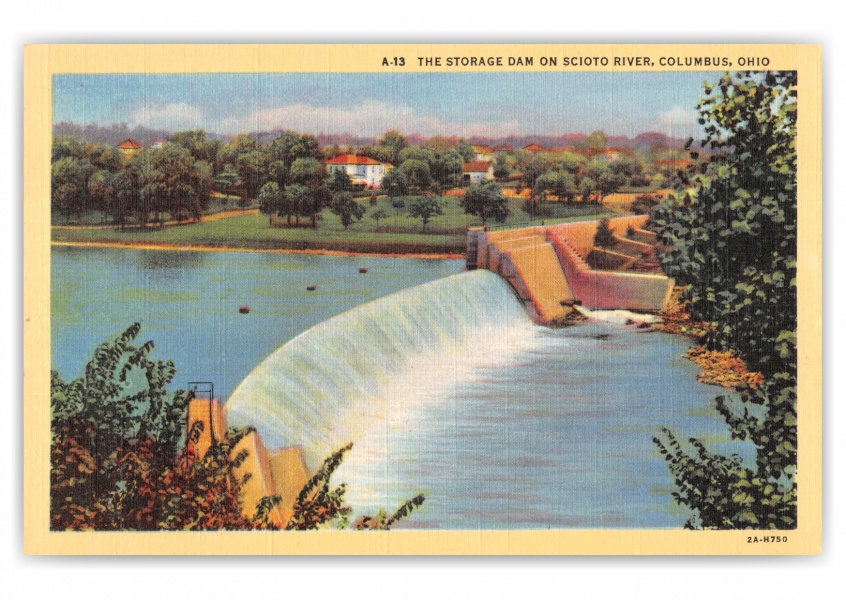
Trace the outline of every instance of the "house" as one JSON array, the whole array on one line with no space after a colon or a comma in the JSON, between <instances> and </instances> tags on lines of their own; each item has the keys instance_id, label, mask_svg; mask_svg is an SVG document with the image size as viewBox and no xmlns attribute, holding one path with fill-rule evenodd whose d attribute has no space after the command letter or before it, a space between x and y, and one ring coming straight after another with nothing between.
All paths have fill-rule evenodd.
<instances>
[{"instance_id":1,"label":"house","mask_svg":"<svg viewBox=\"0 0 846 600\"><path fill-rule=\"evenodd\" d=\"M507 144L503 143L494 147L492 150L498 154L510 152L513 150L512 146L511 146Z\"/></svg>"},{"instance_id":2,"label":"house","mask_svg":"<svg viewBox=\"0 0 846 600\"><path fill-rule=\"evenodd\" d=\"M495 158L495 153L493 149L486 145L473 145L472 147L474 154L474 161L493 161Z\"/></svg>"},{"instance_id":3,"label":"house","mask_svg":"<svg viewBox=\"0 0 846 600\"><path fill-rule=\"evenodd\" d=\"M462 178L464 182L478 184L485 180L490 180L494 179L494 174L493 163L489 161L472 161L463 164L462 173Z\"/></svg>"},{"instance_id":4,"label":"house","mask_svg":"<svg viewBox=\"0 0 846 600\"><path fill-rule=\"evenodd\" d=\"M160 149L164 147L164 145L168 142L165 140L157 139L152 142L150 147L152 148L150 149Z\"/></svg>"},{"instance_id":5,"label":"house","mask_svg":"<svg viewBox=\"0 0 846 600\"><path fill-rule=\"evenodd\" d=\"M543 152L545 149L541 146L535 143L534 143L523 147L523 150L529 152Z\"/></svg>"},{"instance_id":6,"label":"house","mask_svg":"<svg viewBox=\"0 0 846 600\"><path fill-rule=\"evenodd\" d=\"M139 153L142 148L141 144L137 141L131 138L129 138L117 146L122 155L127 158L130 158Z\"/></svg>"},{"instance_id":7,"label":"house","mask_svg":"<svg viewBox=\"0 0 846 600\"><path fill-rule=\"evenodd\" d=\"M370 188L379 188L386 172L391 166L368 157L351 154L343 154L323 162L330 177L336 171L341 171L346 173L351 179L354 185L363 185Z\"/></svg>"}]
</instances>

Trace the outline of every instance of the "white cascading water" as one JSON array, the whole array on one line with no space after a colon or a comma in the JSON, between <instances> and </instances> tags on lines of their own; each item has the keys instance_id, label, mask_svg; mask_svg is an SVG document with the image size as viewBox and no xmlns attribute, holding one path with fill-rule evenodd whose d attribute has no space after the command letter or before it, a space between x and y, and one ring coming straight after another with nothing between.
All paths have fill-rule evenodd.
<instances>
[{"instance_id":1,"label":"white cascading water","mask_svg":"<svg viewBox=\"0 0 846 600\"><path fill-rule=\"evenodd\" d=\"M257 366L234 391L227 403L228 421L234 426L256 426L269 450L301 443L312 468L344 444L357 441L373 428L400 420L404 405L426 401L468 377L479 367L499 364L534 342L536 330L507 281L488 271L480 270L454 275L377 299L327 320L286 343Z\"/></svg>"}]
</instances>

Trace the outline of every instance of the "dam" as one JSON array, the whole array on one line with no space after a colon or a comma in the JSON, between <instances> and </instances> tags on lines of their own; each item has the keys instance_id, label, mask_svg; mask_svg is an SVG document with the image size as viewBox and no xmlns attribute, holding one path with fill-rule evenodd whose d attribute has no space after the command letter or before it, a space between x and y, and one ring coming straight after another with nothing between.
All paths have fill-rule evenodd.
<instances>
[{"instance_id":1,"label":"dam","mask_svg":"<svg viewBox=\"0 0 846 600\"><path fill-rule=\"evenodd\" d=\"M537 449L537 438L521 448L489 438L497 430L507 439L539 436L565 446L576 436L569 410L589 413L598 423L576 419L577 426L601 436L608 419L596 413L597 408L627 397L641 405L659 374L628 363L628 345L663 346L664 333L646 337L604 324L552 330L544 326L567 324L575 304L594 309L630 309L657 313L668 299L673 282L662 274L595 270L587 264L597 223L577 223L500 231L468 230L467 271L370 301L316 325L280 347L257 366L232 393L224 408L197 400L189 419L207 420L220 413L223 422L207 424L222 431L226 424L259 428L241 443L252 456L241 469L254 474L243 497L246 514L265 496L280 494L284 500L270 517L281 526L288 521L295 493L326 455L352 440L356 447L335 478L352 482L350 499L372 511L401 501L420 490L412 484L423 482L474 503L473 489L496 500L480 517L479 527L602 526L645 526L643 516L633 519L611 510L597 515L583 503L606 503L591 489L570 490L564 497L581 507L567 519L557 510L546 515L540 506L561 494L546 456L561 454L559 446ZM615 230L628 230L646 241L620 239L614 258L629 267L648 254L649 233L641 229L644 217L611 221ZM467 481L468 473L455 462L458 440L465 440L483 471L494 471L501 487L490 491L488 480ZM441 516L428 526L467 526L437 499L429 499ZM641 472L664 477L664 467L632 452L630 458ZM525 517L506 516L498 505L510 499L526 505ZM444 416L469 422L451 431L443 431ZM611 389L583 384L598 375ZM682 353L687 342L675 338L670 346ZM636 442L648 456L650 436ZM620 352L623 364L603 364ZM618 447L604 456L627 456ZM538 378L537 365L552 372ZM631 485L619 478L615 485L623 489ZM525 414L522 424L509 409ZM656 351L678 367L679 360ZM557 430L539 433L553 422ZM528 475L532 490L522 489ZM686 372L688 388L695 375ZM560 397L569 396L562 412ZM463 480L471 489L455 488ZM531 415L545 415L541 424ZM611 465L593 465L597 472ZM620 337L632 338L621 346ZM624 410L624 421L633 418Z\"/></svg>"}]
</instances>

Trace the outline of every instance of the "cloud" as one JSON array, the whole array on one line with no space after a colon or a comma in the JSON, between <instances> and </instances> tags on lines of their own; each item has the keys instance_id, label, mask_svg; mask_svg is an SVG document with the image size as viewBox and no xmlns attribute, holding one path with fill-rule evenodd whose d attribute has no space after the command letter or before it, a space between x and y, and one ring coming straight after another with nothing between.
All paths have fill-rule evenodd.
<instances>
[{"instance_id":1,"label":"cloud","mask_svg":"<svg viewBox=\"0 0 846 600\"><path fill-rule=\"evenodd\" d=\"M150 128L174 131L200 127L203 122L203 111L199 108L190 105L186 103L171 103L155 105L144 105L134 112L131 118L132 124L143 125Z\"/></svg>"},{"instance_id":2,"label":"cloud","mask_svg":"<svg viewBox=\"0 0 846 600\"><path fill-rule=\"evenodd\" d=\"M412 108L405 106L394 106L381 101L369 100L352 107L317 106L300 103L278 107L258 109L243 119L231 118L223 120L220 125L220 131L228 133L236 133L240 131L254 131L281 128L311 133L349 133L355 135L375 137L391 129L397 129L407 134L418 133L425 136L439 135L478 136L504 136L518 134L518 121L460 123L444 121L437 117L417 114Z\"/></svg>"},{"instance_id":3,"label":"cloud","mask_svg":"<svg viewBox=\"0 0 846 600\"><path fill-rule=\"evenodd\" d=\"M659 115L656 124L655 129L670 136L677 137L685 137L696 135L698 130L698 125L697 121L699 114L694 110L677 105Z\"/></svg>"}]
</instances>

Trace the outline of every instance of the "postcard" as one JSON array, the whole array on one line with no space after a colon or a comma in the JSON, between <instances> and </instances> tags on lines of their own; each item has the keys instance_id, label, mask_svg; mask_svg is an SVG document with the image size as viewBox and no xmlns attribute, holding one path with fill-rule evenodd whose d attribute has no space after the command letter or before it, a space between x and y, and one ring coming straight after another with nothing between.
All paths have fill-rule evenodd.
<instances>
[{"instance_id":1,"label":"postcard","mask_svg":"<svg viewBox=\"0 0 846 600\"><path fill-rule=\"evenodd\" d=\"M821 552L822 511L821 372L821 48L804 45L456 45L33 45L25 50L25 316L25 551L40 554L812 554Z\"/></svg>"}]
</instances>

